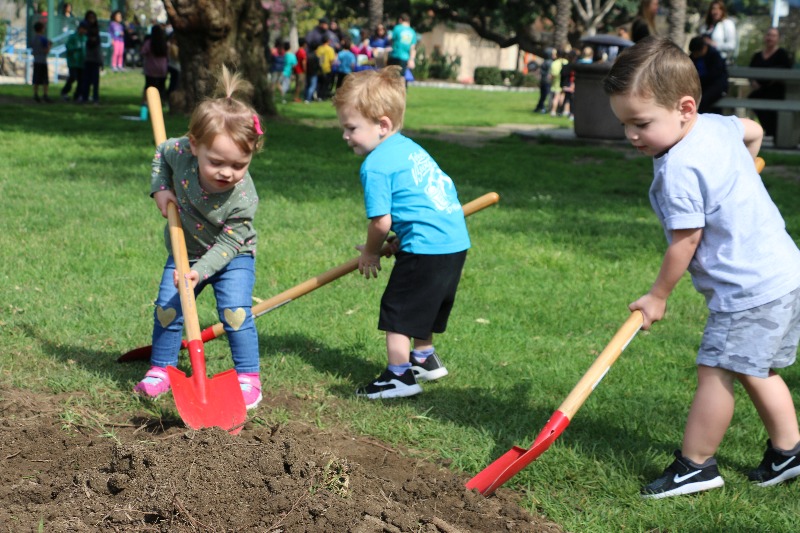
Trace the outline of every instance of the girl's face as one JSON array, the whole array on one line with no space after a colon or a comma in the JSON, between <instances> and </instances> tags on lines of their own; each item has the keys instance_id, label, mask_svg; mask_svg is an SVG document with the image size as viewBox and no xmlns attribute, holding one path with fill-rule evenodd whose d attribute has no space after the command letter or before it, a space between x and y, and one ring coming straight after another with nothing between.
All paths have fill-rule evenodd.
<instances>
[{"instance_id":1,"label":"girl's face","mask_svg":"<svg viewBox=\"0 0 800 533\"><path fill-rule=\"evenodd\" d=\"M659 1L657 0L651 0L649 7L650 10L654 15L658 13L659 7Z\"/></svg>"},{"instance_id":2,"label":"girl's face","mask_svg":"<svg viewBox=\"0 0 800 533\"><path fill-rule=\"evenodd\" d=\"M214 137L210 145L198 144L190 138L191 153L198 159L199 175L200 184L204 190L210 193L221 193L229 191L234 188L237 183L241 182L244 178L252 158L252 153L245 153L231 139L228 135L220 134Z\"/></svg>"},{"instance_id":3,"label":"girl's face","mask_svg":"<svg viewBox=\"0 0 800 533\"><path fill-rule=\"evenodd\" d=\"M384 118L377 122L366 118L358 111L351 106L346 106L337 110L338 119L340 124L343 129L343 138L357 155L366 155L373 151L383 140L390 131L391 122Z\"/></svg>"},{"instance_id":4,"label":"girl's face","mask_svg":"<svg viewBox=\"0 0 800 533\"><path fill-rule=\"evenodd\" d=\"M117 22L121 22L122 20L122 14L120 13L115 13L114 18L115 21Z\"/></svg>"},{"instance_id":5,"label":"girl's face","mask_svg":"<svg viewBox=\"0 0 800 533\"><path fill-rule=\"evenodd\" d=\"M713 3L710 7L710 13L712 20L717 21L721 20L723 16L722 8L719 3Z\"/></svg>"},{"instance_id":6,"label":"girl's face","mask_svg":"<svg viewBox=\"0 0 800 533\"><path fill-rule=\"evenodd\" d=\"M623 124L626 136L631 143L639 152L649 156L661 156L678 143L688 132L693 124L696 117L696 109L693 98L686 96L672 109L666 108L656 103L654 99L625 94L610 96L611 108L616 116ZM686 105L691 101L691 106Z\"/></svg>"}]
</instances>

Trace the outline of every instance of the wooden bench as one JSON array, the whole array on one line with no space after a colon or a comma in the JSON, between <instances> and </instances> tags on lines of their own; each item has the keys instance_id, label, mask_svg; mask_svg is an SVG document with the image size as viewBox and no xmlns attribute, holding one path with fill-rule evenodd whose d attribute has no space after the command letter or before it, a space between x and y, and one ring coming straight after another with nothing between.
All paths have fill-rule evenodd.
<instances>
[{"instance_id":1,"label":"wooden bench","mask_svg":"<svg viewBox=\"0 0 800 533\"><path fill-rule=\"evenodd\" d=\"M755 99L740 97L727 96L716 102L715 107L730 111L739 116L746 116L747 110L761 110L777 112L777 127L775 137L775 148L796 148L800 139L800 70L794 69L735 67L729 67L729 74L732 84L739 82L743 79L767 79L783 81L786 85L786 96L784 100Z\"/></svg>"}]
</instances>

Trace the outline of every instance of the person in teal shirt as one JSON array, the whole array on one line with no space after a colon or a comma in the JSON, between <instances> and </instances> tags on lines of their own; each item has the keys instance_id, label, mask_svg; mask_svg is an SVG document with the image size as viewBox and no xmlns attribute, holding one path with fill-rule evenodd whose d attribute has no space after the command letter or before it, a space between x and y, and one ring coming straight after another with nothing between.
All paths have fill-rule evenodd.
<instances>
[{"instance_id":1,"label":"person in teal shirt","mask_svg":"<svg viewBox=\"0 0 800 533\"><path fill-rule=\"evenodd\" d=\"M398 22L394 27L391 34L391 49L387 65L399 65L403 73L407 68L412 70L415 66L415 61L417 36L415 31L410 26L410 19L409 15L404 13L398 18Z\"/></svg>"},{"instance_id":2,"label":"person in teal shirt","mask_svg":"<svg viewBox=\"0 0 800 533\"><path fill-rule=\"evenodd\" d=\"M66 55L68 70L68 77L61 91L61 98L66 101L70 99L69 94L72 88L75 83L75 90L73 96L73 100L77 100L80 93L80 86L85 58L85 48L87 37L88 24L82 20L77 29L66 39Z\"/></svg>"},{"instance_id":3,"label":"person in teal shirt","mask_svg":"<svg viewBox=\"0 0 800 533\"><path fill-rule=\"evenodd\" d=\"M286 103L286 94L289 90L291 83L293 69L298 63L296 55L290 51L290 43L287 41L283 43L284 57L284 64L280 79L280 89L283 103Z\"/></svg>"}]
</instances>

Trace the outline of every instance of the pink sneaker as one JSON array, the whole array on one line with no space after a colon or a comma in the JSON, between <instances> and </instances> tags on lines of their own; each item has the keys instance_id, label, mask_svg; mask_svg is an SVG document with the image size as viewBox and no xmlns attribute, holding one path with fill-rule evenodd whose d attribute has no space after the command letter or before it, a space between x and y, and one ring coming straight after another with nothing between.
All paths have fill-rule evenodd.
<instances>
[{"instance_id":1,"label":"pink sneaker","mask_svg":"<svg viewBox=\"0 0 800 533\"><path fill-rule=\"evenodd\" d=\"M245 404L248 410L256 408L262 399L260 376L256 373L242 373L238 375L238 380L240 384Z\"/></svg>"},{"instance_id":2,"label":"pink sneaker","mask_svg":"<svg viewBox=\"0 0 800 533\"><path fill-rule=\"evenodd\" d=\"M154 366L151 367L146 374L144 379L137 384L134 388L134 392L147 398L154 399L170 390L170 382L168 374L165 368Z\"/></svg>"}]
</instances>

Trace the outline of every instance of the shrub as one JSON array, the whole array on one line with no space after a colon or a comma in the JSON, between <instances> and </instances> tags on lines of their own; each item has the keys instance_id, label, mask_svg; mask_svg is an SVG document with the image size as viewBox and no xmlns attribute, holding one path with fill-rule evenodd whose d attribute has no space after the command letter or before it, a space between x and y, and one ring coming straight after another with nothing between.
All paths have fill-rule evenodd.
<instances>
[{"instance_id":1,"label":"shrub","mask_svg":"<svg viewBox=\"0 0 800 533\"><path fill-rule=\"evenodd\" d=\"M499 68L495 67L476 67L474 73L474 78L475 84L482 85L503 85L503 77Z\"/></svg>"},{"instance_id":2,"label":"shrub","mask_svg":"<svg viewBox=\"0 0 800 533\"><path fill-rule=\"evenodd\" d=\"M413 72L415 79L420 80L432 79L449 80L456 80L461 64L461 57L456 55L448 55L442 54L439 47L435 47L429 56L425 48L421 44L417 46L417 52Z\"/></svg>"}]
</instances>

